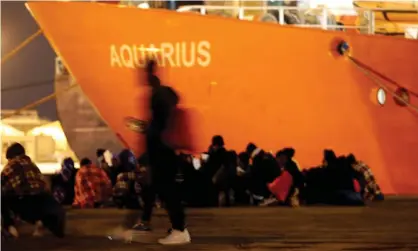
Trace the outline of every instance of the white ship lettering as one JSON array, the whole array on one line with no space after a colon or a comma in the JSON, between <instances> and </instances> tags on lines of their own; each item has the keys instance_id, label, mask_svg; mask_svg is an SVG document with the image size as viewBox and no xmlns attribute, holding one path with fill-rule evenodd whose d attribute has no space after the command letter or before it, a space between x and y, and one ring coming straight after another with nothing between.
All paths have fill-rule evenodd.
<instances>
[{"instance_id":1,"label":"white ship lettering","mask_svg":"<svg viewBox=\"0 0 418 251\"><path fill-rule=\"evenodd\" d=\"M118 45L114 44L110 45L110 63L111 67L126 68L131 68L144 67L147 58L154 58L160 67L184 67L188 68L193 67L208 67L211 62L211 44L207 41L200 41L198 42L179 42L171 43L165 42L158 45L151 44L147 45L142 44L138 45L132 45L126 44Z\"/></svg>"}]
</instances>

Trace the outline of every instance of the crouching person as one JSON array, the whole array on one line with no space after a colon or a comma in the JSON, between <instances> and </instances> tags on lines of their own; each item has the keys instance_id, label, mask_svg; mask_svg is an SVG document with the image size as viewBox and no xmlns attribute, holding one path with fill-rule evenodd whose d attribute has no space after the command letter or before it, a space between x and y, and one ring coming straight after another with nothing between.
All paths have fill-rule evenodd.
<instances>
[{"instance_id":1,"label":"crouching person","mask_svg":"<svg viewBox=\"0 0 418 251\"><path fill-rule=\"evenodd\" d=\"M357 179L359 183L361 193L364 200L373 201L384 201L384 196L378 184L372 171L368 165L361 161L357 160L353 154L349 154L347 157L348 162L352 167L359 175L358 175Z\"/></svg>"},{"instance_id":2,"label":"crouching person","mask_svg":"<svg viewBox=\"0 0 418 251\"><path fill-rule=\"evenodd\" d=\"M14 143L6 151L7 164L1 172L1 191L2 201L1 205L2 225L2 230L15 238L19 235L15 225L15 217L18 217L24 221L37 225L37 229L33 235L41 235L42 226L45 227L58 237L64 237L65 217L65 211L56 201L48 191L44 178L39 169L26 154L23 146L18 143Z\"/></svg>"}]
</instances>

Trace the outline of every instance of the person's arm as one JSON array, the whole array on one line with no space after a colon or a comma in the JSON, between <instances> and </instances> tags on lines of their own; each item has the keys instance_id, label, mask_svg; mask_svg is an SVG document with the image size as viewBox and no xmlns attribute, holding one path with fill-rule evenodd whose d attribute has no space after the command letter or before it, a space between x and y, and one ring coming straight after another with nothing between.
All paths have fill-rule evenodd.
<instances>
[{"instance_id":1,"label":"person's arm","mask_svg":"<svg viewBox=\"0 0 418 251\"><path fill-rule=\"evenodd\" d=\"M11 198L7 196L2 196L1 201L2 199L1 208L2 225L2 229L3 228L8 230L10 226L14 226L15 225L15 221L10 208L10 204L12 203L10 200ZM3 185L3 172L2 174L2 187Z\"/></svg>"}]
</instances>

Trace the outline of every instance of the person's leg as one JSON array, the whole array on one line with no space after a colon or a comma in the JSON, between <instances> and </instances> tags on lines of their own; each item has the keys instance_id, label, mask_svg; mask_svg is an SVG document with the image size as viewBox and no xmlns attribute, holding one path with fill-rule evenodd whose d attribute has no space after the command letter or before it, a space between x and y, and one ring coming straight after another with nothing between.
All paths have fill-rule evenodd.
<instances>
[{"instance_id":1,"label":"person's leg","mask_svg":"<svg viewBox=\"0 0 418 251\"><path fill-rule=\"evenodd\" d=\"M42 221L42 225L49 230L56 236L60 238L64 237L65 233L65 228L66 214L64 208L49 194L45 193L37 196L36 201L40 206L40 214L38 219ZM39 225L39 223L36 224Z\"/></svg>"},{"instance_id":2,"label":"person's leg","mask_svg":"<svg viewBox=\"0 0 418 251\"><path fill-rule=\"evenodd\" d=\"M172 182L159 185L158 186L157 190L161 200L165 203L167 212L169 216L172 226L174 230L184 231L185 227L185 217L184 208L181 202L181 199L178 187L176 185L174 182Z\"/></svg>"},{"instance_id":3,"label":"person's leg","mask_svg":"<svg viewBox=\"0 0 418 251\"><path fill-rule=\"evenodd\" d=\"M177 156L173 150L165 147L161 153L161 160L160 165L156 168L160 168L158 175L155 176L153 182L156 192L160 198L165 204L172 226L172 230L167 237L159 240L159 243L164 245L183 244L190 243L191 239L189 234L185 226L185 214L180 192L179 188L175 182L175 178L178 166L180 162Z\"/></svg>"},{"instance_id":4,"label":"person's leg","mask_svg":"<svg viewBox=\"0 0 418 251\"><path fill-rule=\"evenodd\" d=\"M335 199L334 203L338 205L353 206L361 206L365 205L363 200L360 194L350 190L337 190L336 192Z\"/></svg>"},{"instance_id":5,"label":"person's leg","mask_svg":"<svg viewBox=\"0 0 418 251\"><path fill-rule=\"evenodd\" d=\"M10 197L2 196L1 200L1 210L2 222L2 226L7 229L9 226L13 226L15 224L12 214L11 206L12 207L11 203L13 203L13 199Z\"/></svg>"},{"instance_id":6,"label":"person's leg","mask_svg":"<svg viewBox=\"0 0 418 251\"><path fill-rule=\"evenodd\" d=\"M172 229L168 231L169 235L165 238L159 239L159 243L165 245L173 245L186 244L192 242L188 231L185 226L185 215L184 208L181 202L181 198L177 187L174 182L165 182L160 184L162 185L157 185L157 193L165 204L172 225Z\"/></svg>"},{"instance_id":7,"label":"person's leg","mask_svg":"<svg viewBox=\"0 0 418 251\"><path fill-rule=\"evenodd\" d=\"M374 201L383 201L384 199L384 195L381 193L377 194L374 198Z\"/></svg>"},{"instance_id":8,"label":"person's leg","mask_svg":"<svg viewBox=\"0 0 418 251\"><path fill-rule=\"evenodd\" d=\"M43 236L44 230L42 219L45 209L50 207L44 205L44 198L40 195L29 195L21 198L20 201L20 207L21 207L20 211L21 219L25 221L35 225L35 229L32 235L38 237ZM55 203L56 202L54 197L53 199Z\"/></svg>"},{"instance_id":9,"label":"person's leg","mask_svg":"<svg viewBox=\"0 0 418 251\"><path fill-rule=\"evenodd\" d=\"M232 188L230 187L232 187L230 183L231 183L230 179L232 178L228 177L225 181L223 192L225 197L225 205L223 205L227 207L231 206L231 192Z\"/></svg>"},{"instance_id":10,"label":"person's leg","mask_svg":"<svg viewBox=\"0 0 418 251\"><path fill-rule=\"evenodd\" d=\"M16 203L15 198L6 196L2 196L1 201L2 199L1 206L2 227L2 231L4 229L8 236L9 234L15 238L19 236L18 232L14 225L15 225L15 223L14 218L12 214L12 208L17 205L13 205Z\"/></svg>"},{"instance_id":11,"label":"person's leg","mask_svg":"<svg viewBox=\"0 0 418 251\"><path fill-rule=\"evenodd\" d=\"M143 188L142 195L142 199L144 203L143 208L143 210L140 222L139 222L133 226L133 229L138 230L143 230L147 231L151 230L150 225L152 214L156 199L156 195L153 186L149 185L148 185Z\"/></svg>"},{"instance_id":12,"label":"person's leg","mask_svg":"<svg viewBox=\"0 0 418 251\"><path fill-rule=\"evenodd\" d=\"M159 174L154 181L158 194L162 202L165 203L172 225L172 228L176 230L183 231L185 227L185 219L184 208L182 204L182 198L180 189L176 182L176 176L178 171L181 164L181 160L179 158L176 154L174 150L166 146L163 146L160 153L161 155L159 166L160 170Z\"/></svg>"},{"instance_id":13,"label":"person's leg","mask_svg":"<svg viewBox=\"0 0 418 251\"><path fill-rule=\"evenodd\" d=\"M42 202L40 202L38 196L36 195L25 195L27 196L23 196L18 199L17 205L13 210L20 218L22 220L31 224L35 224L37 221L41 219L41 206Z\"/></svg>"},{"instance_id":14,"label":"person's leg","mask_svg":"<svg viewBox=\"0 0 418 251\"><path fill-rule=\"evenodd\" d=\"M128 242L134 242L138 241L140 242L147 241L146 233L149 233L152 229L150 224L152 216L153 208L155 204L156 198L155 190L153 185L149 184L143 188L141 195L144 204L143 207L143 211L141 217L136 218L137 223L134 224L130 229L120 232L119 228L116 229L111 237L117 239L121 238ZM132 220L126 220L131 222L127 224L131 224Z\"/></svg>"},{"instance_id":15,"label":"person's leg","mask_svg":"<svg viewBox=\"0 0 418 251\"><path fill-rule=\"evenodd\" d=\"M23 196L24 197L20 198L18 204L18 208L14 209L21 219L25 221L36 225L37 229L35 230L34 235L40 235L39 230L44 226L48 229L55 235L58 237L64 237L65 217L65 211L52 195L47 193L43 194Z\"/></svg>"},{"instance_id":16,"label":"person's leg","mask_svg":"<svg viewBox=\"0 0 418 251\"><path fill-rule=\"evenodd\" d=\"M41 216L41 212L42 212L41 208L42 202L37 195L29 196L25 196L18 198L13 198L11 206L8 199L3 198L2 209L3 210L8 210L3 208L6 204L10 205L9 211L10 210L20 217L22 220L32 224L36 224L36 229L34 234L38 236L41 235L39 225L42 223L40 222ZM12 225L11 229L9 227L9 232L13 235L14 228ZM6 225L10 224L7 215L6 218ZM3 203L6 201L7 203Z\"/></svg>"}]
</instances>

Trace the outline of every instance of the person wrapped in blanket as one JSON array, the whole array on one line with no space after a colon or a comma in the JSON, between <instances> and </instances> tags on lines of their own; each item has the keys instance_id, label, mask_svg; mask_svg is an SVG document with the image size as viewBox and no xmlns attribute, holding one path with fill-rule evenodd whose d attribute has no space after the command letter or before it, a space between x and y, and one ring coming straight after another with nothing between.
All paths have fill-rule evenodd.
<instances>
[{"instance_id":1,"label":"person wrapped in blanket","mask_svg":"<svg viewBox=\"0 0 418 251\"><path fill-rule=\"evenodd\" d=\"M113 197L114 201L119 208L138 209L140 208L140 204L139 199L142 188L142 183L144 182L145 162L145 157L141 156L137 161L134 155L129 149L125 149L118 156L119 160L118 171L119 172L117 176L116 183L113 189Z\"/></svg>"},{"instance_id":2,"label":"person wrapped in blanket","mask_svg":"<svg viewBox=\"0 0 418 251\"><path fill-rule=\"evenodd\" d=\"M354 170L360 174L357 179L360 184L361 193L364 200L375 201L380 201L384 200L384 196L371 170L368 165L361 161L357 160L353 154L349 154L347 157L347 160Z\"/></svg>"},{"instance_id":3,"label":"person wrapped in blanket","mask_svg":"<svg viewBox=\"0 0 418 251\"><path fill-rule=\"evenodd\" d=\"M18 143L14 143L6 150L6 157L8 161L1 173L1 196L2 236L17 238L19 234L16 228L15 220L18 216L21 220L38 225L33 235L38 236L42 235L42 230L44 226L51 231L56 237L64 237L65 216L65 212L48 191L44 178L39 169L26 154L23 146Z\"/></svg>"},{"instance_id":4,"label":"person wrapped in blanket","mask_svg":"<svg viewBox=\"0 0 418 251\"><path fill-rule=\"evenodd\" d=\"M112 195L112 187L111 182L108 176L104 170L100 168L93 164L89 158L83 158L80 163L80 168L76 175L75 186L75 196L73 204L73 208L95 208L103 206L108 202Z\"/></svg>"},{"instance_id":5,"label":"person wrapped in blanket","mask_svg":"<svg viewBox=\"0 0 418 251\"><path fill-rule=\"evenodd\" d=\"M65 205L71 205L74 200L75 193L74 192L75 182L75 178L77 173L77 169L75 168L74 161L70 158L64 158L61 169L59 173L51 176L51 187L52 193L54 197L60 204Z\"/></svg>"}]
</instances>

